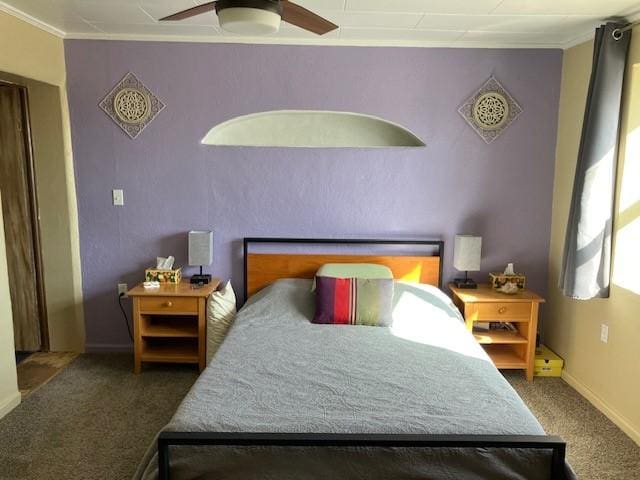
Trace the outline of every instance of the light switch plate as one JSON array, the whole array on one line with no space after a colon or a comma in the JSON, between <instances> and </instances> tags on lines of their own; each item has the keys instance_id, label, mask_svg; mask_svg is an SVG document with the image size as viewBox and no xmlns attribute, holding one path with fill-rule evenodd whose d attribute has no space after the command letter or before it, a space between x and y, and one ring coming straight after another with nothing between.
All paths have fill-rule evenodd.
<instances>
[{"instance_id":1,"label":"light switch plate","mask_svg":"<svg viewBox=\"0 0 640 480\"><path fill-rule=\"evenodd\" d=\"M124 197L123 190L121 189L115 189L112 191L113 205L116 206L123 206L124 204Z\"/></svg>"}]
</instances>

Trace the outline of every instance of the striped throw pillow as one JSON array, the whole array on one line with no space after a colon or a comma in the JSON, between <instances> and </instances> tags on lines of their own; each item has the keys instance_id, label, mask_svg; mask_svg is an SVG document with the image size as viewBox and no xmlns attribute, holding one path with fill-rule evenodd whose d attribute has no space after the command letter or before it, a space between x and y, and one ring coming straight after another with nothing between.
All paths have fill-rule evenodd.
<instances>
[{"instance_id":1,"label":"striped throw pillow","mask_svg":"<svg viewBox=\"0 0 640 480\"><path fill-rule=\"evenodd\" d=\"M392 319L393 279L339 278L316 276L316 310L313 323L322 324L338 324L380 326L391 326Z\"/></svg>"}]
</instances>

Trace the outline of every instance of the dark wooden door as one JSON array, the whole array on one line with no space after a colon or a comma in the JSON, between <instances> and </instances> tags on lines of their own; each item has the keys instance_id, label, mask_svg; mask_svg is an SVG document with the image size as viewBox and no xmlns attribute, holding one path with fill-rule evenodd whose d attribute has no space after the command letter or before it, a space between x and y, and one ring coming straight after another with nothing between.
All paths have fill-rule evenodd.
<instances>
[{"instance_id":1,"label":"dark wooden door","mask_svg":"<svg viewBox=\"0 0 640 480\"><path fill-rule=\"evenodd\" d=\"M2 208L13 317L15 348L21 351L37 351L41 349L46 332L43 314L39 265L39 245L32 159L26 99L26 92L22 87L0 84L0 189L2 200Z\"/></svg>"}]
</instances>

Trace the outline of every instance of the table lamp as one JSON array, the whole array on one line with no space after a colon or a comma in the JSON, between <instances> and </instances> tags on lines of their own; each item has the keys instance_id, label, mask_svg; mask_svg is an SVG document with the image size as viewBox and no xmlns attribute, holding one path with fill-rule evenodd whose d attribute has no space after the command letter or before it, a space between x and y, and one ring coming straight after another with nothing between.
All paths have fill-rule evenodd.
<instances>
[{"instance_id":1,"label":"table lamp","mask_svg":"<svg viewBox=\"0 0 640 480\"><path fill-rule=\"evenodd\" d=\"M470 289L477 288L477 284L467 276L469 271L480 271L482 237L478 236L465 234L465 235L455 235L454 254L454 258L453 263L456 270L465 272L464 278L456 278L453 283L458 288L465 288Z\"/></svg>"},{"instance_id":2,"label":"table lamp","mask_svg":"<svg viewBox=\"0 0 640 480\"><path fill-rule=\"evenodd\" d=\"M208 284L211 280L211 274L203 274L203 266L212 264L213 258L213 231L189 231L188 236L189 243L188 262L190 266L200 266L200 274L192 276L190 282L193 284Z\"/></svg>"}]
</instances>

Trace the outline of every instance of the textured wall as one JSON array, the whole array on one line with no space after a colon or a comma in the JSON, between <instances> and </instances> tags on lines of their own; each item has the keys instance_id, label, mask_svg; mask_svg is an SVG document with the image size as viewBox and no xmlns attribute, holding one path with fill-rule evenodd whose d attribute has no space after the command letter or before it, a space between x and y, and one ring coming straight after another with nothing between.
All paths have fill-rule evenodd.
<instances>
[{"instance_id":1,"label":"textured wall","mask_svg":"<svg viewBox=\"0 0 640 480\"><path fill-rule=\"evenodd\" d=\"M451 241L456 232L478 232L485 238L482 275L511 261L528 274L532 287L544 293L546 284L557 116L562 52L547 50L486 50L319 47L87 41L65 41L79 210L88 349L120 348L129 341L117 308L116 282L140 282L143 268L153 263L156 255L174 254L180 264L186 261L186 230L208 228L215 230L215 274L231 278L238 289L242 286L241 237L246 236L286 236L443 237L447 242L445 277L453 278ZM375 115L406 126L428 144L425 149L265 149L203 146L200 141L212 126L239 115L275 109L334 109ZM465 123L456 110L492 73L500 80L525 110L502 137L488 147ZM98 107L99 102L128 71L133 71L168 106L136 141L131 141ZM125 188L125 207L110 206L110 189Z\"/></svg>"},{"instance_id":2,"label":"textured wall","mask_svg":"<svg viewBox=\"0 0 640 480\"><path fill-rule=\"evenodd\" d=\"M4 12L0 10L0 43L3 47L0 53L0 71L7 72L42 81L55 85L64 85L65 79L64 48L62 39Z\"/></svg>"},{"instance_id":3,"label":"textured wall","mask_svg":"<svg viewBox=\"0 0 640 480\"><path fill-rule=\"evenodd\" d=\"M640 365L638 353L640 342L640 292L638 243L640 239L640 190L637 185L640 174L640 29L636 28L633 33L624 90L618 169L618 187L614 225L614 243L613 271L610 298L579 301L564 297L557 286L562 259L562 255L585 105L592 65L593 41L571 48L565 52L562 78L550 256L548 320L545 330L545 342L566 360L563 377L604 412L640 445L640 410L637 405L640 394ZM600 342L600 328L603 323L609 325L609 340L607 344Z\"/></svg>"}]
</instances>

